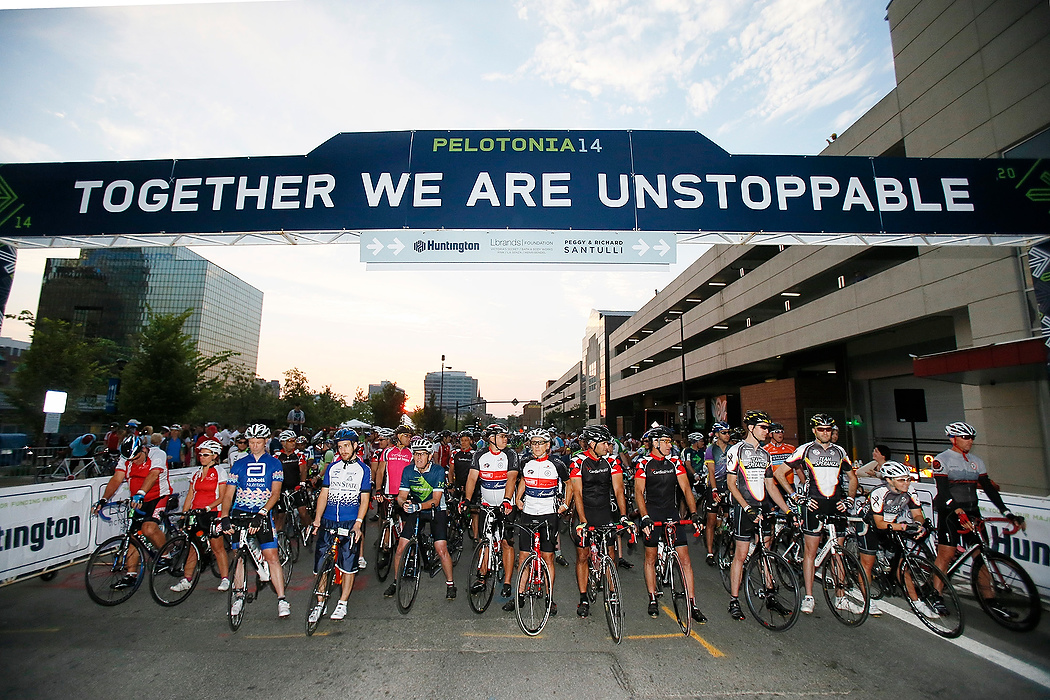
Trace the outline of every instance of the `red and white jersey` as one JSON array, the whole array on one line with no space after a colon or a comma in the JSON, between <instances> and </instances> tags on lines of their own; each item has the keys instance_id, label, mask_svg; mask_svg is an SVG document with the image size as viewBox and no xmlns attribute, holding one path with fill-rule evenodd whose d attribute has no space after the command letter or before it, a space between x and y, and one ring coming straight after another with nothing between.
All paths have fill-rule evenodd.
<instances>
[{"instance_id":1,"label":"red and white jersey","mask_svg":"<svg viewBox=\"0 0 1050 700\"><path fill-rule=\"evenodd\" d=\"M530 457L519 469L519 476L524 482L525 486L523 496L524 503L522 512L528 515L548 515L556 512L558 498L562 491L562 484L568 477L568 471L560 461L546 457L542 458Z\"/></svg>"},{"instance_id":2,"label":"red and white jersey","mask_svg":"<svg viewBox=\"0 0 1050 700\"><path fill-rule=\"evenodd\" d=\"M219 511L218 505L208 508L220 498L220 489L225 486L228 475L225 469L218 465L212 467L201 467L191 478L191 486L194 492L194 498L189 507L193 509L207 509L213 511Z\"/></svg>"},{"instance_id":3,"label":"red and white jersey","mask_svg":"<svg viewBox=\"0 0 1050 700\"><path fill-rule=\"evenodd\" d=\"M134 494L141 490L144 482L149 474L156 469L160 471L157 480L143 498L148 501L170 495L172 491L167 466L167 457L165 452L156 446L151 446L147 453L147 459L140 463L136 463L132 460L124 459L119 460L115 472L123 472L129 484L130 492Z\"/></svg>"}]
</instances>

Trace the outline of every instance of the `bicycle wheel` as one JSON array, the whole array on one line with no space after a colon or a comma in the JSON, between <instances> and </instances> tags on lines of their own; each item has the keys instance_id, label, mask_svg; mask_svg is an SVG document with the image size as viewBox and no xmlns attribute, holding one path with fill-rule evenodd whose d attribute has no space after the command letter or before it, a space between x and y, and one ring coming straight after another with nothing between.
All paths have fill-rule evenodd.
<instances>
[{"instance_id":1,"label":"bicycle wheel","mask_svg":"<svg viewBox=\"0 0 1050 700\"><path fill-rule=\"evenodd\" d=\"M299 535L300 529L298 512L293 510L286 515L285 535L292 563L298 562L300 555L300 540Z\"/></svg>"},{"instance_id":2,"label":"bicycle wheel","mask_svg":"<svg viewBox=\"0 0 1050 700\"><path fill-rule=\"evenodd\" d=\"M198 583L204 563L198 545L182 534L170 540L161 548L149 569L149 586L152 597L160 605L170 607L180 604L192 593ZM191 558L195 561L193 572L188 581L185 580L185 570ZM191 557L191 551L195 556Z\"/></svg>"},{"instance_id":3,"label":"bicycle wheel","mask_svg":"<svg viewBox=\"0 0 1050 700\"><path fill-rule=\"evenodd\" d=\"M800 536L793 530L786 528L774 537L771 547L772 551L781 556L792 568L796 576L796 580L801 581L803 576L802 567L803 548Z\"/></svg>"},{"instance_id":4,"label":"bicycle wheel","mask_svg":"<svg viewBox=\"0 0 1050 700\"><path fill-rule=\"evenodd\" d=\"M284 531L282 531L276 534L278 547L278 557L283 572L284 582L287 587L291 579L294 563L291 552L289 541Z\"/></svg>"},{"instance_id":5,"label":"bicycle wheel","mask_svg":"<svg viewBox=\"0 0 1050 700\"><path fill-rule=\"evenodd\" d=\"M1037 626L1041 618L1041 605L1038 591L1029 574L1012 559L999 553L984 549L983 554L975 557L971 571L971 584L973 592L985 613L1001 626L1014 631L1029 631ZM985 568L984 560L987 560L990 573L993 598L987 600L981 593L978 576Z\"/></svg>"},{"instance_id":6,"label":"bicycle wheel","mask_svg":"<svg viewBox=\"0 0 1050 700\"><path fill-rule=\"evenodd\" d=\"M399 564L396 585L396 597L398 610L402 614L407 614L413 605L418 589L422 566L418 541L410 540L403 552Z\"/></svg>"},{"instance_id":7,"label":"bicycle wheel","mask_svg":"<svg viewBox=\"0 0 1050 700\"><path fill-rule=\"evenodd\" d=\"M727 593L731 593L731 568L735 553L735 539L726 529L716 534L715 546L716 556L716 561L724 587Z\"/></svg>"},{"instance_id":8,"label":"bicycle wheel","mask_svg":"<svg viewBox=\"0 0 1050 700\"><path fill-rule=\"evenodd\" d=\"M599 580L599 574L596 562L592 562L588 568L586 593L589 604L593 605L596 600L601 583Z\"/></svg>"},{"instance_id":9,"label":"bicycle wheel","mask_svg":"<svg viewBox=\"0 0 1050 700\"><path fill-rule=\"evenodd\" d=\"M611 559L606 556L603 560L602 573L602 584L604 605L608 627L612 638L615 643L619 644L622 639L624 627L625 614L622 602L622 591L616 568Z\"/></svg>"},{"instance_id":10,"label":"bicycle wheel","mask_svg":"<svg viewBox=\"0 0 1050 700\"><path fill-rule=\"evenodd\" d=\"M475 548L471 561L468 583L468 598L471 609L478 614L484 613L492 600L499 571L492 566L494 558L492 554L490 542L486 539L482 539Z\"/></svg>"},{"instance_id":11,"label":"bicycle wheel","mask_svg":"<svg viewBox=\"0 0 1050 700\"><path fill-rule=\"evenodd\" d=\"M838 551L829 555L822 565L820 577L825 599L834 616L842 623L848 626L859 626L867 619L869 608L869 599L867 578L857 559L847 551Z\"/></svg>"},{"instance_id":12,"label":"bicycle wheel","mask_svg":"<svg viewBox=\"0 0 1050 700\"><path fill-rule=\"evenodd\" d=\"M677 553L672 551L668 556L666 577L667 583L666 589L670 594L676 619L683 633L688 636L690 631L691 621L690 603L682 566L679 560Z\"/></svg>"},{"instance_id":13,"label":"bicycle wheel","mask_svg":"<svg viewBox=\"0 0 1050 700\"><path fill-rule=\"evenodd\" d=\"M921 557L906 554L902 562L901 579L908 575L918 596L918 600L911 600L910 595L905 595L910 607L928 629L943 637L952 638L960 636L964 629L964 614L955 590L946 576L929 561ZM947 614L937 614L935 606L942 605ZM941 592L936 587L937 581L941 585ZM908 588L902 584L906 593Z\"/></svg>"},{"instance_id":14,"label":"bicycle wheel","mask_svg":"<svg viewBox=\"0 0 1050 700\"><path fill-rule=\"evenodd\" d=\"M149 556L144 546L127 535L119 535L108 539L96 548L89 559L85 571L85 587L92 600L98 604L105 606L114 606L125 602L137 591L145 575L145 563L149 561ZM137 567L128 575L128 562L133 548L138 555ZM134 576L134 582L124 580L126 575Z\"/></svg>"},{"instance_id":15,"label":"bicycle wheel","mask_svg":"<svg viewBox=\"0 0 1050 700\"><path fill-rule=\"evenodd\" d=\"M320 622L329 612L328 604L332 594L342 588L335 583L335 560L330 552L325 558L320 568L320 572L316 575L311 598L306 617L306 636L311 636L317 628ZM312 623L311 619L315 609L320 607L320 613Z\"/></svg>"},{"instance_id":16,"label":"bicycle wheel","mask_svg":"<svg viewBox=\"0 0 1050 700\"><path fill-rule=\"evenodd\" d=\"M377 577L380 582L385 582L392 568L394 551L394 543L395 545L393 530L385 525L380 531L375 544L375 568ZM384 539L388 540L384 545Z\"/></svg>"},{"instance_id":17,"label":"bicycle wheel","mask_svg":"<svg viewBox=\"0 0 1050 700\"><path fill-rule=\"evenodd\" d=\"M227 616L229 625L232 631L237 632L243 620L244 610L249 601L248 586L248 577L252 568L249 564L251 556L245 547L236 549L231 561L230 570L231 585L228 594Z\"/></svg>"},{"instance_id":18,"label":"bicycle wheel","mask_svg":"<svg viewBox=\"0 0 1050 700\"><path fill-rule=\"evenodd\" d=\"M515 614L520 628L529 636L536 636L541 632L550 614L552 597L550 573L542 559L532 552L519 567L514 582L514 591L518 592L514 597Z\"/></svg>"},{"instance_id":19,"label":"bicycle wheel","mask_svg":"<svg viewBox=\"0 0 1050 700\"><path fill-rule=\"evenodd\" d=\"M775 631L786 631L794 625L799 616L801 601L800 588L793 569L784 558L773 552L766 550L759 556L752 556L746 567L743 581L747 606L756 620L766 628Z\"/></svg>"}]
</instances>

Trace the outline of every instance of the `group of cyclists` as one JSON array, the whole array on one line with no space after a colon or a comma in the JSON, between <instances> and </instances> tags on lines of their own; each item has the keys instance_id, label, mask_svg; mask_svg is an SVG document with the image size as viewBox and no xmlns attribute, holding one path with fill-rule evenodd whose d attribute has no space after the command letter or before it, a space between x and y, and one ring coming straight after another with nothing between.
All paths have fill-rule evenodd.
<instances>
[{"instance_id":1,"label":"group of cyclists","mask_svg":"<svg viewBox=\"0 0 1050 700\"><path fill-rule=\"evenodd\" d=\"M566 439L543 427L517 434L498 423L457 433L417 434L413 427L376 428L363 437L348 425L320 432L311 440L288 429L275 436L265 424L249 425L227 449L211 438L196 445L197 470L191 479L184 507L201 517L220 578L217 590L228 591L246 572L229 572L226 541L243 522L261 550L260 580L269 581L277 595L278 617L291 615L276 534L284 529L284 518L295 516L315 544L314 573L335 543L341 589L331 620L344 619L356 574L368 565L362 549L370 508L381 529L393 518L398 538L393 557L395 580L410 534L428 526L436 555L431 574L444 573L448 601L458 597L449 548L450 517L466 519L468 535L479 538L479 513L492 513L504 526L501 544L503 610L515 610L511 580L517 563L533 552L532 533L539 533L539 548L553 584L556 563L568 566L562 547L576 547L577 616L590 615L587 584L590 532L610 526L631 539L639 532L644 546L643 570L649 615L658 618L657 543L671 542L684 572L690 619L700 625L708 621L697 603L688 543L691 535L704 536L707 565L716 565L714 532L726 526L735 542L729 574L729 617L746 620L739 600L744 566L757 535L769 544L777 518L804 534L802 614L814 612L815 563L826 516L850 515L870 525L856 540L861 563L869 579L878 549L896 547L895 531L918 540L934 529L909 487L915 476L905 464L885 459L876 473L884 482L864 497L848 453L836 441L834 418L821 412L808 421L813 439L796 447L784 442L784 428L762 410L747 410L735 432L725 421L715 422L709 435L690 433L680 449L670 429L655 424L638 440L617 440L605 425L586 426ZM977 430L963 422L953 422L944 429L952 446L934 458L937 565L943 571L955 556L967 523L978 520L978 486L1009 520L1023 526L1023 520L1009 512L979 457L970 453ZM160 523L173 495L165 453L146 438L131 433L122 440L115 471L95 508L97 513L127 480L141 533L160 549L166 540ZM193 556L170 590L189 590L198 563ZM131 555L124 575L112 587L135 585L136 560ZM323 599L308 601L308 619L314 624L326 611ZM857 601L843 595L834 600L834 607L854 613ZM610 556L624 568L630 568L618 539ZM946 615L933 598L925 612ZM383 595L394 597L397 584L390 584ZM883 612L872 600L869 613ZM241 612L233 599L230 615ZM769 607L780 605L770 594Z\"/></svg>"}]
</instances>

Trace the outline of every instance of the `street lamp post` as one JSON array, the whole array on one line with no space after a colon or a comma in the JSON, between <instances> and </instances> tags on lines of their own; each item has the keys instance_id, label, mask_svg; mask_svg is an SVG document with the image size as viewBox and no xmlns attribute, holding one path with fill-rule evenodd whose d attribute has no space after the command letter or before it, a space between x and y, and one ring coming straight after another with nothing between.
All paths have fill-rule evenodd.
<instances>
[{"instance_id":1,"label":"street lamp post","mask_svg":"<svg viewBox=\"0 0 1050 700\"><path fill-rule=\"evenodd\" d=\"M680 410L682 422L682 434L684 435L687 431L688 414L686 384L686 365L684 343L684 314L679 313L677 317L680 325L680 341L681 375L681 393ZM665 322L670 322L671 318L664 318Z\"/></svg>"},{"instance_id":2,"label":"street lamp post","mask_svg":"<svg viewBox=\"0 0 1050 700\"><path fill-rule=\"evenodd\" d=\"M441 356L441 367L440 390L440 396L438 405L439 409L443 414L443 378L445 366L444 363L445 359L445 355L443 353Z\"/></svg>"}]
</instances>

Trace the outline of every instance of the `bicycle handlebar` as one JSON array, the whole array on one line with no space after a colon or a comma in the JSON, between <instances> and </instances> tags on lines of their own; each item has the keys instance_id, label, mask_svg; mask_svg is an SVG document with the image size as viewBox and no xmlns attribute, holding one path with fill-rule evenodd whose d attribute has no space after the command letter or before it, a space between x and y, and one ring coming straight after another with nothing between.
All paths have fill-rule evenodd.
<instances>
[{"instance_id":1,"label":"bicycle handlebar","mask_svg":"<svg viewBox=\"0 0 1050 700\"><path fill-rule=\"evenodd\" d=\"M964 513L958 515L960 524L963 525L963 529L958 530L959 534L978 530L980 526L986 523L998 522L1009 523L1013 526L1008 530L1004 530L1004 535L1012 535L1018 532L1022 526L1023 520L1013 521L1008 518L999 516L987 518L976 518L972 519Z\"/></svg>"}]
</instances>

